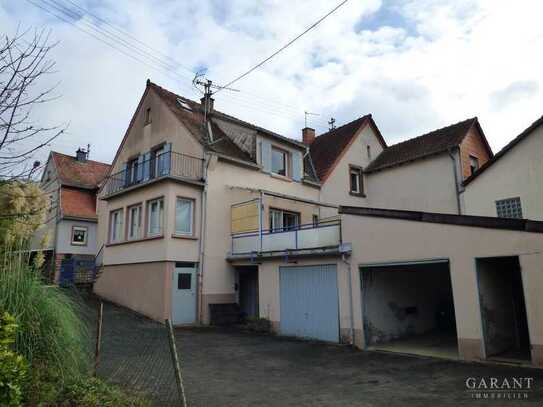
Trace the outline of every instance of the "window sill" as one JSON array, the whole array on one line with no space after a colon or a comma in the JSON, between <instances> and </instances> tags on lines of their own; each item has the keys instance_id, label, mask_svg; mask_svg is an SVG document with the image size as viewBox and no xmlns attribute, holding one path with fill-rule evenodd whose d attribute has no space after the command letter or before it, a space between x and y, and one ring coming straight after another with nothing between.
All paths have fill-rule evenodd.
<instances>
[{"instance_id":1,"label":"window sill","mask_svg":"<svg viewBox=\"0 0 543 407\"><path fill-rule=\"evenodd\" d=\"M193 235L175 234L175 233L171 235L172 238L181 239L194 240L198 240L198 237Z\"/></svg>"},{"instance_id":2,"label":"window sill","mask_svg":"<svg viewBox=\"0 0 543 407\"><path fill-rule=\"evenodd\" d=\"M293 181L290 177L277 174L273 173L271 173L271 177L288 182L292 182Z\"/></svg>"},{"instance_id":3,"label":"window sill","mask_svg":"<svg viewBox=\"0 0 543 407\"><path fill-rule=\"evenodd\" d=\"M79 243L71 242L71 246L76 246L80 247L87 246L87 243Z\"/></svg>"},{"instance_id":4,"label":"window sill","mask_svg":"<svg viewBox=\"0 0 543 407\"><path fill-rule=\"evenodd\" d=\"M118 242L113 242L106 244L106 247L116 246L121 245L139 242L162 239L164 238L164 235L160 235L156 236L152 236L143 238L129 240L125 240Z\"/></svg>"},{"instance_id":5,"label":"window sill","mask_svg":"<svg viewBox=\"0 0 543 407\"><path fill-rule=\"evenodd\" d=\"M349 195L357 197L366 198L366 194L362 193L358 193L350 191L349 194Z\"/></svg>"}]
</instances>

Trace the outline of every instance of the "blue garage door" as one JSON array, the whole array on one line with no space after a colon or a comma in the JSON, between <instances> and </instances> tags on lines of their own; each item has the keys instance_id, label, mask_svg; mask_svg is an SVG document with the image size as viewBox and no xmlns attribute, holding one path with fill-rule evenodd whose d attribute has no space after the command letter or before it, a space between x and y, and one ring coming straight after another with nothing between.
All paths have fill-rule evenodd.
<instances>
[{"instance_id":1,"label":"blue garage door","mask_svg":"<svg viewBox=\"0 0 543 407\"><path fill-rule=\"evenodd\" d=\"M335 265L316 265L312 266L292 267L280 267L280 330L283 335L302 337L334 342L339 342L337 273Z\"/></svg>"}]
</instances>

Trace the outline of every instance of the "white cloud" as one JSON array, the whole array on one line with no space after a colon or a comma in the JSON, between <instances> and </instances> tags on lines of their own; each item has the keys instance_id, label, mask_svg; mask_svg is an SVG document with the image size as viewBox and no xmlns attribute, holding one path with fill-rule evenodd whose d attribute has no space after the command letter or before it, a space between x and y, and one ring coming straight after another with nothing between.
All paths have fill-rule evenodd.
<instances>
[{"instance_id":1,"label":"white cloud","mask_svg":"<svg viewBox=\"0 0 543 407\"><path fill-rule=\"evenodd\" d=\"M372 112L388 142L393 143L463 119L477 115L493 148L498 149L541 115L543 60L537 50L543 41L543 29L538 21L543 5L533 1L499 2L488 0L460 0L453 3L445 0L406 0L397 1L350 1L315 29L260 69L234 85L241 93L222 92L216 95L217 108L291 137L299 138L305 109L322 115L310 118L317 131L323 131L329 117L335 116L338 124ZM218 83L226 83L275 50L312 23L332 7L329 1L262 1L235 0L231 2L207 1L89 1L75 0L99 15L121 26L133 36L188 67L207 66L208 77ZM177 72L177 79L135 61L26 2L0 1L0 25L7 34L13 33L19 21L23 26L49 26L60 43L54 51L58 72L50 81L60 81L62 98L38 111L46 123L70 122L69 133L52 147L69 153L91 142L94 159L108 161L112 159L142 93L147 77L180 94L196 98L190 83L191 74L181 67ZM530 80L533 93L513 92L515 100L496 109L496 93ZM379 17L387 7L394 9L380 27L378 20L365 27L372 15ZM89 29L84 20L77 24L82 29Z\"/></svg>"}]
</instances>

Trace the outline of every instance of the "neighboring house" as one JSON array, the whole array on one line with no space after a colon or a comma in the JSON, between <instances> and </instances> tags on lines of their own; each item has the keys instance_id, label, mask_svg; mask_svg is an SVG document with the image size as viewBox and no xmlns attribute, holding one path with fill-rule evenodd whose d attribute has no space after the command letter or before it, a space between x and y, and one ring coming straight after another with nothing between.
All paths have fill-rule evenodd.
<instances>
[{"instance_id":1,"label":"neighboring house","mask_svg":"<svg viewBox=\"0 0 543 407\"><path fill-rule=\"evenodd\" d=\"M214 323L236 316L239 308L247 316L269 319L272 329L280 334L353 344L364 349L377 349L472 360L499 357L543 367L543 325L537 317L543 310L543 302L537 293L543 285L540 271L543 222L457 215L460 183L493 155L475 118L388 148L370 116L365 116L316 138L312 129L303 129L304 144L214 110L211 97L198 103L169 92L149 81L115 157L110 174L99 193L98 216L98 242L102 254L101 273L93 289L99 295L159 321L171 318L175 324ZM424 212L405 211L418 205ZM395 209L362 208L369 205Z\"/></svg>"},{"instance_id":2,"label":"neighboring house","mask_svg":"<svg viewBox=\"0 0 543 407\"><path fill-rule=\"evenodd\" d=\"M462 197L465 209L465 213L474 215L495 216L509 218L522 218L538 220L543 220L543 162L540 155L543 150L543 117L541 117L508 144L490 160L471 176L464 181L464 190Z\"/></svg>"},{"instance_id":3,"label":"neighboring house","mask_svg":"<svg viewBox=\"0 0 543 407\"><path fill-rule=\"evenodd\" d=\"M47 272L52 281L58 282L61 265L63 260L68 259L93 261L97 253L96 232L97 228L96 195L99 186L109 171L109 165L88 159L88 152L78 148L75 156L70 156L57 152L51 151L41 179L40 186L50 199L50 206L46 216L46 224L38 230L32 244L34 250L46 250ZM46 247L41 248L40 244L45 233L48 237Z\"/></svg>"}]
</instances>

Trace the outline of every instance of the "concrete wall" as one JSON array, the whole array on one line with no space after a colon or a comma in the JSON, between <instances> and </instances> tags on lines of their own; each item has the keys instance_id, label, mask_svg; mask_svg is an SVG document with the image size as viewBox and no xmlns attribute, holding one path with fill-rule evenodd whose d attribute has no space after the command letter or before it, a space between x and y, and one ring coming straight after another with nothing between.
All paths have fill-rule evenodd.
<instances>
[{"instance_id":1,"label":"concrete wall","mask_svg":"<svg viewBox=\"0 0 543 407\"><path fill-rule=\"evenodd\" d=\"M490 216L497 216L495 201L507 198L520 197L523 213L523 217L536 220L543 220L543 176L543 160L541 160L541 151L543 151L543 125L510 150L491 166L465 187L465 191L462 195L464 203L466 214Z\"/></svg>"},{"instance_id":2,"label":"concrete wall","mask_svg":"<svg viewBox=\"0 0 543 407\"><path fill-rule=\"evenodd\" d=\"M161 322L170 317L171 303L171 285L174 262L154 262L152 263L142 263L111 266L105 266L94 286L94 290L96 294L108 300L131 309L148 317Z\"/></svg>"},{"instance_id":3,"label":"concrete wall","mask_svg":"<svg viewBox=\"0 0 543 407\"><path fill-rule=\"evenodd\" d=\"M382 152L383 148L373 130L370 126L365 126L355 137L352 143L326 181L322 186L321 191L320 198L322 202L332 203L336 205L361 206L367 206L370 198L369 197L367 185L367 177L363 175L365 188L368 198L361 196L350 195L350 165L366 168L370 162ZM370 146L371 158L367 156L367 146Z\"/></svg>"},{"instance_id":4,"label":"concrete wall","mask_svg":"<svg viewBox=\"0 0 543 407\"><path fill-rule=\"evenodd\" d=\"M69 220L63 219L58 224L56 249L57 253L69 253L74 254L97 255L97 239L96 241L97 226L97 222L81 221ZM87 245L73 245L71 241L72 237L72 229L74 226L79 227L87 227Z\"/></svg>"},{"instance_id":5,"label":"concrete wall","mask_svg":"<svg viewBox=\"0 0 543 407\"><path fill-rule=\"evenodd\" d=\"M357 267L368 264L398 262L419 261L423 259L449 259L459 342L459 351L462 358L469 360L482 359L482 339L481 318L477 285L475 259L479 257L512 256L518 255L520 260L525 290L530 339L534 349L534 360L541 365L543 345L543 324L539 317L543 311L543 301L538 293L543 285L543 256L540 252L543 245L543 234L428 223L402 220L348 215L343 215L344 240L353 244L353 252L351 257L356 336L355 340L360 347L364 347L362 317L360 281Z\"/></svg>"},{"instance_id":6,"label":"concrete wall","mask_svg":"<svg viewBox=\"0 0 543 407\"><path fill-rule=\"evenodd\" d=\"M382 268L366 269L362 272L363 278L362 283L363 287L365 318L366 337L369 344L386 342L395 339L428 332L436 327L436 316L439 305L444 301L452 300L448 264L421 265L416 268ZM413 312L407 312L408 308L413 308Z\"/></svg>"},{"instance_id":7,"label":"concrete wall","mask_svg":"<svg viewBox=\"0 0 543 407\"><path fill-rule=\"evenodd\" d=\"M382 208L411 210L458 214L458 209L454 171L456 166L447 152L439 155L426 158L366 175L367 185L367 206Z\"/></svg>"}]
</instances>

